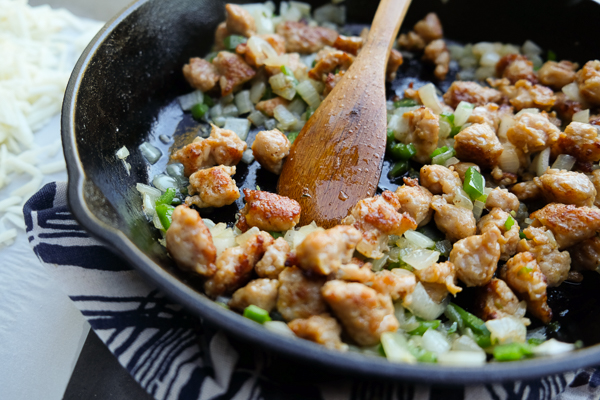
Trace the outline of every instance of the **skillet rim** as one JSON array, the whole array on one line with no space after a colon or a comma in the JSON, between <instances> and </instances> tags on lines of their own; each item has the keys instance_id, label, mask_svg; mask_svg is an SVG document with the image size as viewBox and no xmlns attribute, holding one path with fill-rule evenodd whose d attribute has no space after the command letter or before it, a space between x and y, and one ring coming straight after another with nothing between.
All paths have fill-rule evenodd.
<instances>
[{"instance_id":1,"label":"skillet rim","mask_svg":"<svg viewBox=\"0 0 600 400\"><path fill-rule=\"evenodd\" d=\"M68 175L68 204L76 220L94 237L100 240L153 283L197 317L205 319L243 341L255 343L263 348L306 363L317 363L320 368L333 368L338 373L349 373L376 379L395 379L430 384L460 385L531 379L600 364L600 343L559 357L545 357L505 363L487 363L483 366L473 367L440 366L436 364L410 364L392 363L382 358L370 357L351 352L343 353L327 349L309 341L286 337L269 331L236 313L221 307L170 274L147 256L129 239L122 233L98 219L87 205L84 194L85 173L77 150L75 118L78 92L83 78L98 49L121 22L144 5L155 0L138 0L128 6L106 24L88 45L75 66L66 89L61 114L61 135Z\"/></svg>"}]
</instances>

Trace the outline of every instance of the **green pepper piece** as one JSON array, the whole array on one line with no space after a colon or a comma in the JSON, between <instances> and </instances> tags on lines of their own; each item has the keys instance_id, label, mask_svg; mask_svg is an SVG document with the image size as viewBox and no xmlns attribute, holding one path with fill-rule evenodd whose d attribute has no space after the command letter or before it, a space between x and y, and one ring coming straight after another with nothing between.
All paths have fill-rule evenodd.
<instances>
[{"instance_id":1,"label":"green pepper piece","mask_svg":"<svg viewBox=\"0 0 600 400\"><path fill-rule=\"evenodd\" d=\"M507 219L504 224L505 230L510 230L515 223L515 221L513 217L509 215Z\"/></svg>"},{"instance_id":2,"label":"green pepper piece","mask_svg":"<svg viewBox=\"0 0 600 400\"><path fill-rule=\"evenodd\" d=\"M408 331L409 334L414 335L418 335L422 336L429 328L434 329L434 330L438 328L441 322L440 320L419 320L419 326L416 328L410 331Z\"/></svg>"},{"instance_id":3,"label":"green pepper piece","mask_svg":"<svg viewBox=\"0 0 600 400\"><path fill-rule=\"evenodd\" d=\"M411 99L404 98L404 99L397 101L394 102L394 106L395 108L406 107L410 107L417 106L418 104L415 100Z\"/></svg>"},{"instance_id":4,"label":"green pepper piece","mask_svg":"<svg viewBox=\"0 0 600 400\"><path fill-rule=\"evenodd\" d=\"M528 344L535 346L542 344L546 340L539 338L531 338L527 340Z\"/></svg>"},{"instance_id":5,"label":"green pepper piece","mask_svg":"<svg viewBox=\"0 0 600 400\"><path fill-rule=\"evenodd\" d=\"M261 324L263 324L268 321L271 321L269 314L266 310L254 305L250 305L244 309L243 316Z\"/></svg>"},{"instance_id":6,"label":"green pepper piece","mask_svg":"<svg viewBox=\"0 0 600 400\"><path fill-rule=\"evenodd\" d=\"M455 137L460 131L461 129L461 127L458 127L454 126L454 128L453 126L449 135L450 139L451 138Z\"/></svg>"},{"instance_id":7,"label":"green pepper piece","mask_svg":"<svg viewBox=\"0 0 600 400\"><path fill-rule=\"evenodd\" d=\"M209 106L203 103L198 103L192 107L191 112L194 119L198 120L202 118L208 110Z\"/></svg>"},{"instance_id":8,"label":"green pepper piece","mask_svg":"<svg viewBox=\"0 0 600 400\"><path fill-rule=\"evenodd\" d=\"M392 145L395 143L395 137L394 132L390 129L388 129L386 135L386 143L388 150L390 150Z\"/></svg>"},{"instance_id":9,"label":"green pepper piece","mask_svg":"<svg viewBox=\"0 0 600 400\"><path fill-rule=\"evenodd\" d=\"M520 239L527 239L526 235L521 231L520 230L519 235Z\"/></svg>"},{"instance_id":10,"label":"green pepper piece","mask_svg":"<svg viewBox=\"0 0 600 400\"><path fill-rule=\"evenodd\" d=\"M411 143L407 145L402 143L395 143L390 146L390 155L394 158L398 160L408 160L416 154L416 150L415 146Z\"/></svg>"},{"instance_id":11,"label":"green pepper piece","mask_svg":"<svg viewBox=\"0 0 600 400\"><path fill-rule=\"evenodd\" d=\"M287 136L290 143L294 143L294 142L298 136L300 132L301 131L296 131L294 132L289 132Z\"/></svg>"},{"instance_id":12,"label":"green pepper piece","mask_svg":"<svg viewBox=\"0 0 600 400\"><path fill-rule=\"evenodd\" d=\"M315 109L309 106L306 110L306 120L308 121L313 114L314 114L315 110Z\"/></svg>"},{"instance_id":13,"label":"green pepper piece","mask_svg":"<svg viewBox=\"0 0 600 400\"><path fill-rule=\"evenodd\" d=\"M450 334L448 335L455 333L457 330L458 325L457 322L453 322L449 329L448 327L447 334Z\"/></svg>"},{"instance_id":14,"label":"green pepper piece","mask_svg":"<svg viewBox=\"0 0 600 400\"><path fill-rule=\"evenodd\" d=\"M556 61L557 57L555 52L551 50L548 50L547 56L547 60L550 61Z\"/></svg>"},{"instance_id":15,"label":"green pepper piece","mask_svg":"<svg viewBox=\"0 0 600 400\"><path fill-rule=\"evenodd\" d=\"M155 209L158 217L165 231L169 229L172 219L172 214L175 208L176 207L166 204L158 204Z\"/></svg>"},{"instance_id":16,"label":"green pepper piece","mask_svg":"<svg viewBox=\"0 0 600 400\"><path fill-rule=\"evenodd\" d=\"M513 361L521 359L533 355L531 348L528 344L522 343L511 343L507 344L499 345L494 346L493 353L494 358L499 361Z\"/></svg>"},{"instance_id":17,"label":"green pepper piece","mask_svg":"<svg viewBox=\"0 0 600 400\"><path fill-rule=\"evenodd\" d=\"M449 148L448 150L442 153L437 155L432 158L432 164L440 165L444 165L445 162L456 155L456 150L455 152L454 148Z\"/></svg>"},{"instance_id":18,"label":"green pepper piece","mask_svg":"<svg viewBox=\"0 0 600 400\"><path fill-rule=\"evenodd\" d=\"M448 151L450 149L446 146L444 146L442 147L437 149L431 153L430 158L433 158L439 155Z\"/></svg>"},{"instance_id":19,"label":"green pepper piece","mask_svg":"<svg viewBox=\"0 0 600 400\"><path fill-rule=\"evenodd\" d=\"M466 172L463 187L464 191L469 195L472 200L476 200L485 194L484 190L485 186L485 178L473 167L469 167Z\"/></svg>"},{"instance_id":20,"label":"green pepper piece","mask_svg":"<svg viewBox=\"0 0 600 400\"><path fill-rule=\"evenodd\" d=\"M457 322L459 330L462 332L467 328L471 329L475 337L475 341L483 348L491 346L491 334L485 325L484 321L451 302L446 309L445 314L448 318L454 322Z\"/></svg>"},{"instance_id":21,"label":"green pepper piece","mask_svg":"<svg viewBox=\"0 0 600 400\"><path fill-rule=\"evenodd\" d=\"M268 100L273 98L274 96L271 88L270 85L267 85L265 92L261 100Z\"/></svg>"},{"instance_id":22,"label":"green pepper piece","mask_svg":"<svg viewBox=\"0 0 600 400\"><path fill-rule=\"evenodd\" d=\"M156 200L155 205L165 204L170 205L174 200L176 195L176 191L172 188L169 188Z\"/></svg>"},{"instance_id":23,"label":"green pepper piece","mask_svg":"<svg viewBox=\"0 0 600 400\"><path fill-rule=\"evenodd\" d=\"M409 342L408 347L409 352L420 362L435 363L437 362L437 355L434 353L417 346L411 345Z\"/></svg>"},{"instance_id":24,"label":"green pepper piece","mask_svg":"<svg viewBox=\"0 0 600 400\"><path fill-rule=\"evenodd\" d=\"M247 39L243 36L237 35L229 35L231 36L227 36L224 40L224 45L227 50L231 51L235 51L237 46L240 44L246 43Z\"/></svg>"},{"instance_id":25,"label":"green pepper piece","mask_svg":"<svg viewBox=\"0 0 600 400\"><path fill-rule=\"evenodd\" d=\"M204 96L203 103L209 107L213 107L215 105L215 101L209 96L205 94Z\"/></svg>"},{"instance_id":26,"label":"green pepper piece","mask_svg":"<svg viewBox=\"0 0 600 400\"><path fill-rule=\"evenodd\" d=\"M448 112L444 112L438 117L443 120L449 123L451 127L454 127L454 119L455 117L453 113Z\"/></svg>"},{"instance_id":27,"label":"green pepper piece","mask_svg":"<svg viewBox=\"0 0 600 400\"><path fill-rule=\"evenodd\" d=\"M394 164L390 171L390 175L393 177L397 177L407 172L409 168L409 164L408 161L404 160L400 160Z\"/></svg>"},{"instance_id":28,"label":"green pepper piece","mask_svg":"<svg viewBox=\"0 0 600 400\"><path fill-rule=\"evenodd\" d=\"M276 232L272 231L273 232L269 232L271 236L275 239L277 239L284 236L284 234L280 232Z\"/></svg>"}]
</instances>

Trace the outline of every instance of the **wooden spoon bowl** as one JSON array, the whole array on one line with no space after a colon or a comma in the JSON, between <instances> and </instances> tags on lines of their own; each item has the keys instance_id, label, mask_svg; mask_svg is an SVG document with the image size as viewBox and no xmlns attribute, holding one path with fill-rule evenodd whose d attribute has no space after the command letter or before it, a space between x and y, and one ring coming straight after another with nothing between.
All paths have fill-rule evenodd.
<instances>
[{"instance_id":1,"label":"wooden spoon bowl","mask_svg":"<svg viewBox=\"0 0 600 400\"><path fill-rule=\"evenodd\" d=\"M367 40L355 61L305 125L293 145L283 168L278 184L278 193L297 200L302 208L300 225L306 225L314 220L319 226L330 227L337 225L360 199L373 196L379 180L385 151L387 126L385 84L386 68L390 51L411 0L381 0Z\"/></svg>"}]
</instances>

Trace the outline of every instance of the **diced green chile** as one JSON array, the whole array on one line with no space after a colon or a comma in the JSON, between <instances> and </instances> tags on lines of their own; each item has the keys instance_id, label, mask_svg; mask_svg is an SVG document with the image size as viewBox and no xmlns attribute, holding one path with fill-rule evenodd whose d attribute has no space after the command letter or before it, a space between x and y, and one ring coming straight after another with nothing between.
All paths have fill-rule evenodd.
<instances>
[{"instance_id":1,"label":"diced green chile","mask_svg":"<svg viewBox=\"0 0 600 400\"><path fill-rule=\"evenodd\" d=\"M392 157L398 160L408 160L414 156L417 152L415 147L413 143L408 144L398 143L394 143L390 148L389 152Z\"/></svg>"},{"instance_id":2,"label":"diced green chile","mask_svg":"<svg viewBox=\"0 0 600 400\"><path fill-rule=\"evenodd\" d=\"M294 131L296 132L289 132L287 136L288 140L291 142L289 143L294 143L294 142L298 136L300 132L298 131Z\"/></svg>"},{"instance_id":3,"label":"diced green chile","mask_svg":"<svg viewBox=\"0 0 600 400\"><path fill-rule=\"evenodd\" d=\"M446 146L444 146L442 147L437 149L431 153L430 158L433 158L439 155L448 151L450 149Z\"/></svg>"},{"instance_id":4,"label":"diced green chile","mask_svg":"<svg viewBox=\"0 0 600 400\"><path fill-rule=\"evenodd\" d=\"M493 351L493 355L496 360L501 361L512 361L519 360L525 357L532 356L533 354L532 350L530 345L525 343L510 343L508 344L498 345L494 346Z\"/></svg>"},{"instance_id":5,"label":"diced green chile","mask_svg":"<svg viewBox=\"0 0 600 400\"><path fill-rule=\"evenodd\" d=\"M281 66L280 68L283 74L292 79L292 83L293 82L295 86L296 84L297 86L298 82L292 70L287 66Z\"/></svg>"},{"instance_id":6,"label":"diced green chile","mask_svg":"<svg viewBox=\"0 0 600 400\"><path fill-rule=\"evenodd\" d=\"M447 307L444 313L448 319L457 323L459 331L463 333L466 328L470 328L474 335L475 340L480 347L485 348L491 346L491 334L485 325L484 321L453 303L450 303Z\"/></svg>"},{"instance_id":7,"label":"diced green chile","mask_svg":"<svg viewBox=\"0 0 600 400\"><path fill-rule=\"evenodd\" d=\"M224 45L227 50L231 51L235 51L236 47L240 44L246 43L247 39L243 36L239 35L229 35L231 36L227 36L224 40Z\"/></svg>"},{"instance_id":8,"label":"diced green chile","mask_svg":"<svg viewBox=\"0 0 600 400\"><path fill-rule=\"evenodd\" d=\"M175 199L176 193L175 189L171 188L169 188L156 200L155 205L165 204L169 205L173 203L174 199Z\"/></svg>"},{"instance_id":9,"label":"diced green chile","mask_svg":"<svg viewBox=\"0 0 600 400\"><path fill-rule=\"evenodd\" d=\"M167 204L160 204L156 206L156 212L159 219L162 225L165 230L168 230L171 224L172 218L172 214L175 208L175 207L172 206Z\"/></svg>"},{"instance_id":10,"label":"diced green chile","mask_svg":"<svg viewBox=\"0 0 600 400\"><path fill-rule=\"evenodd\" d=\"M261 324L271 320L269 313L265 310L259 307L254 305L250 305L244 309L243 316Z\"/></svg>"},{"instance_id":11,"label":"diced green chile","mask_svg":"<svg viewBox=\"0 0 600 400\"><path fill-rule=\"evenodd\" d=\"M197 120L201 119L205 114L208 111L209 107L207 104L201 103L197 103L199 104L194 105L191 110L192 116Z\"/></svg>"},{"instance_id":12,"label":"diced green chile","mask_svg":"<svg viewBox=\"0 0 600 400\"><path fill-rule=\"evenodd\" d=\"M480 198L485 194L484 190L485 186L485 178L473 167L469 167L466 172L463 187L464 191L469 195L472 200L476 200Z\"/></svg>"},{"instance_id":13,"label":"diced green chile","mask_svg":"<svg viewBox=\"0 0 600 400\"><path fill-rule=\"evenodd\" d=\"M276 232L272 231L273 232L269 232L271 236L275 239L277 239L281 237L284 237L284 234L280 232Z\"/></svg>"},{"instance_id":14,"label":"diced green chile","mask_svg":"<svg viewBox=\"0 0 600 400\"><path fill-rule=\"evenodd\" d=\"M510 230L515 223L515 221L513 217L509 215L507 219L504 224L505 230Z\"/></svg>"},{"instance_id":15,"label":"diced green chile","mask_svg":"<svg viewBox=\"0 0 600 400\"><path fill-rule=\"evenodd\" d=\"M418 104L415 100L406 98L398 101L396 101L394 102L394 106L395 108L406 107L410 107L417 106Z\"/></svg>"},{"instance_id":16,"label":"diced green chile","mask_svg":"<svg viewBox=\"0 0 600 400\"><path fill-rule=\"evenodd\" d=\"M418 319L419 323L418 327L408 332L409 334L414 335L422 335L430 328L435 330L436 329L440 326L441 321L439 320L422 320Z\"/></svg>"},{"instance_id":17,"label":"diced green chile","mask_svg":"<svg viewBox=\"0 0 600 400\"><path fill-rule=\"evenodd\" d=\"M405 160L401 160L401 161L396 162L393 166L390 171L390 175L393 177L397 177L404 174L408 171L409 167L409 163Z\"/></svg>"}]
</instances>

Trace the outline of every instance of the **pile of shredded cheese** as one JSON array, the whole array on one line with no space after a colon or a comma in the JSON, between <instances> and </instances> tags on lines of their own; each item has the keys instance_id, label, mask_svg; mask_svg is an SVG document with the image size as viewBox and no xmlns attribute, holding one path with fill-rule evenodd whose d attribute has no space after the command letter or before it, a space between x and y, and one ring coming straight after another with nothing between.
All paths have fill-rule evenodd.
<instances>
[{"instance_id":1,"label":"pile of shredded cheese","mask_svg":"<svg viewBox=\"0 0 600 400\"><path fill-rule=\"evenodd\" d=\"M78 56L101 26L98 22L79 19L64 9L53 10L48 6L30 7L25 0L0 0L0 190L12 182L16 188L8 193L0 196L0 245L11 243L17 235L16 228L24 229L22 207L26 200L40 188L45 174L54 173L65 169L64 160L44 164L44 160L57 154L61 149L60 141L46 146L38 146L35 132L45 126L51 118L60 112L63 96L70 74Z\"/></svg>"}]
</instances>

